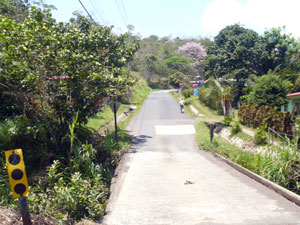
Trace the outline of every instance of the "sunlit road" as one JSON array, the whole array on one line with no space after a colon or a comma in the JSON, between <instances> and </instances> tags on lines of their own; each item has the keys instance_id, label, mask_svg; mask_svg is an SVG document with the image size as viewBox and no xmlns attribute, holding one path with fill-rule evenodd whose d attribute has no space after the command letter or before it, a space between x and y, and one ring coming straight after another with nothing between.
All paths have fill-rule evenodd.
<instances>
[{"instance_id":1,"label":"sunlit road","mask_svg":"<svg viewBox=\"0 0 300 225\"><path fill-rule=\"evenodd\" d=\"M256 225L262 224L275 225L300 224L300 208L259 183L238 172L226 164L207 153L198 149L194 140L194 120L185 114L181 114L177 102L166 92L156 92L149 95L143 107L136 117L132 120L128 128L134 137L134 145L132 151L126 155L119 171L107 209L107 213L102 224L109 225L208 225L218 225L222 224L239 225L251 224Z\"/></svg>"}]
</instances>

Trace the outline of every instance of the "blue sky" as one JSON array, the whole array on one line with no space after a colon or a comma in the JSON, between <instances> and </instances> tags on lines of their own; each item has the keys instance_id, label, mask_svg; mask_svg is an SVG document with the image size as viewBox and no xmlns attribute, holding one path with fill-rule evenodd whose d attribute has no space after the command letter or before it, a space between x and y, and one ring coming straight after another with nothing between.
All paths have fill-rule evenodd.
<instances>
[{"instance_id":1,"label":"blue sky","mask_svg":"<svg viewBox=\"0 0 300 225\"><path fill-rule=\"evenodd\" d=\"M185 38L194 37L215 37L221 29L228 25L239 23L260 33L267 29L274 27L285 26L286 33L290 33L296 37L300 37L300 27L298 23L300 20L300 15L299 11L300 5L300 0L150 0L81 0L94 19L101 24L114 26L116 32L121 32L125 31L128 24L132 24L135 28L134 32L139 34L143 37L147 37L151 35L156 35L160 37L168 36ZM72 16L72 12L78 10L84 13L84 10L78 0L45 0L46 3L56 6L58 10L53 11L53 16L59 21L67 22Z\"/></svg>"}]
</instances>

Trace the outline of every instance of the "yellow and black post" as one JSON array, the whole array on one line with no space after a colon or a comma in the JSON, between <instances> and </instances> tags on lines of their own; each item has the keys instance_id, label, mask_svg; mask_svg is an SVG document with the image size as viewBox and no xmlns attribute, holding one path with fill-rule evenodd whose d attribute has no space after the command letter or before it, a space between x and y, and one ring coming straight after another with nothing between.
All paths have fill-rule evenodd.
<instances>
[{"instance_id":1,"label":"yellow and black post","mask_svg":"<svg viewBox=\"0 0 300 225\"><path fill-rule=\"evenodd\" d=\"M8 173L11 189L13 194L13 198L18 198L19 200L20 210L22 215L23 223L25 225L32 225L31 221L30 216L28 209L27 201L26 197L28 194L28 183L24 164L22 151L21 149L17 149L15 150L5 151L5 155Z\"/></svg>"}]
</instances>

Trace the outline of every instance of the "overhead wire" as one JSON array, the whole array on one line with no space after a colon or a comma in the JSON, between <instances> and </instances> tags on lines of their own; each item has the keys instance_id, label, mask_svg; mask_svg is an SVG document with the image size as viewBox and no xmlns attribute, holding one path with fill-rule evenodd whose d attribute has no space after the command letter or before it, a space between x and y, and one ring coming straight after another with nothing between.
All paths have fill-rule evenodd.
<instances>
[{"instance_id":1,"label":"overhead wire","mask_svg":"<svg viewBox=\"0 0 300 225\"><path fill-rule=\"evenodd\" d=\"M121 2L124 13L127 23L128 26L129 24L129 20L124 6L123 1L124 0L120 0Z\"/></svg>"},{"instance_id":2,"label":"overhead wire","mask_svg":"<svg viewBox=\"0 0 300 225\"><path fill-rule=\"evenodd\" d=\"M79 0L80 3L90 18L93 22L95 25L96 23L89 12L88 11L81 1L82 0Z\"/></svg>"},{"instance_id":3,"label":"overhead wire","mask_svg":"<svg viewBox=\"0 0 300 225\"><path fill-rule=\"evenodd\" d=\"M96 6L99 11L99 12L102 16L104 20L104 24L107 25L108 25L108 20L105 13L102 8L100 2L99 4L99 0L95 0L95 2Z\"/></svg>"},{"instance_id":4,"label":"overhead wire","mask_svg":"<svg viewBox=\"0 0 300 225\"><path fill-rule=\"evenodd\" d=\"M100 20L100 22L101 20L104 25L105 21L103 17L103 16L98 8L98 7L93 0L89 0L90 4L93 8L95 12L95 13Z\"/></svg>"},{"instance_id":5,"label":"overhead wire","mask_svg":"<svg viewBox=\"0 0 300 225\"><path fill-rule=\"evenodd\" d=\"M128 23L127 25L126 18L123 14L119 5L118 1L116 0L115 1L115 2L119 11L120 14L123 22L126 27L127 27Z\"/></svg>"}]
</instances>

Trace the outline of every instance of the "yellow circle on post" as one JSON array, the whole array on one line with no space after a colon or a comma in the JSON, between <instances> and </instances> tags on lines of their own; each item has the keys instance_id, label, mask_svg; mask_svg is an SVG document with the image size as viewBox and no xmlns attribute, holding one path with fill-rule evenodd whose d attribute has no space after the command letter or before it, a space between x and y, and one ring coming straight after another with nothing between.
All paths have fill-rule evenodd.
<instances>
[{"instance_id":1,"label":"yellow circle on post","mask_svg":"<svg viewBox=\"0 0 300 225\"><path fill-rule=\"evenodd\" d=\"M5 155L8 173L10 183L12 192L13 194L13 198L27 197L28 193L28 183L23 158L22 149L17 149L15 150L5 151Z\"/></svg>"}]
</instances>

